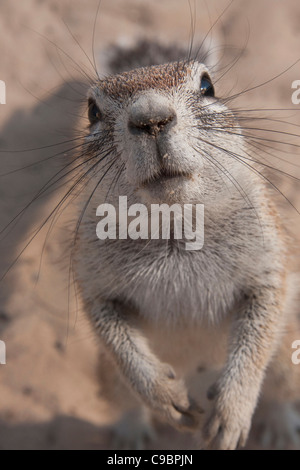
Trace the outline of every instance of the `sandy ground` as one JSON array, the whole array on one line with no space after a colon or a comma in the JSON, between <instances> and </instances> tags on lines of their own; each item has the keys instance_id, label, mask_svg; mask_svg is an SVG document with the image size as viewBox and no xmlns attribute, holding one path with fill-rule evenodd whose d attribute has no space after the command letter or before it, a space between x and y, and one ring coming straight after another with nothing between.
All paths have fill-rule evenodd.
<instances>
[{"instance_id":1,"label":"sandy ground","mask_svg":"<svg viewBox=\"0 0 300 470\"><path fill-rule=\"evenodd\" d=\"M68 305L68 260L61 262L64 257L64 243L68 235L61 218L44 244L47 230L43 230L27 248L0 284L0 339L5 341L7 348L7 365L0 365L0 449L107 449L110 444L109 424L115 417L114 409L101 398L101 384L98 378L97 341L83 314L76 310L74 300ZM65 152L73 145L61 143L75 137L88 84L88 78L93 76L92 66L82 50L92 59L93 27L98 0L25 0L1 0L0 5L0 78L7 84L7 105L0 105L0 211L1 215L0 230L7 225L61 167ZM290 67L300 56L300 5L298 0L279 2L272 0L235 0L212 28L213 37L222 45L226 45L225 53L221 55L222 63L228 64L240 55L239 60L217 85L217 94L236 92L266 82ZM189 38L190 20L188 2L176 0L122 0L103 0L95 27L94 52L96 59L102 47L118 39L145 35L185 41ZM4 273L54 206L59 197L57 193L47 193L29 207L16 225L12 223L9 230L0 235L0 276ZM238 107L267 108L294 108L279 116L300 125L300 106L291 105L291 83L300 77L299 63L271 82L239 98ZM223 0L206 2L198 0L196 14L197 34L205 34L230 2ZM188 436L179 434L161 425L158 438L151 446L157 449L190 448L194 446ZM274 173L274 180L289 199L300 209L300 184ZM290 217L289 228L299 238L299 216L287 205L282 210ZM277 166L300 177L298 167L277 161ZM298 157L294 146L285 157L294 163ZM299 133L299 129L280 123L280 130ZM256 448L253 438L247 447Z\"/></svg>"}]
</instances>

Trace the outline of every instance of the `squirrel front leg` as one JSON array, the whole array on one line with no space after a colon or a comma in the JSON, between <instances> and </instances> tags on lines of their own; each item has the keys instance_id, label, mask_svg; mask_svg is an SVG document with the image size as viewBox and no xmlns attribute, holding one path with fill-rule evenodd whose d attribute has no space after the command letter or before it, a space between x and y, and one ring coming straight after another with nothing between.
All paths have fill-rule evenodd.
<instances>
[{"instance_id":1,"label":"squirrel front leg","mask_svg":"<svg viewBox=\"0 0 300 470\"><path fill-rule=\"evenodd\" d=\"M179 429L193 429L197 427L199 420L199 415L202 411L190 398L183 382L175 379L175 374L171 366L161 363L150 349L144 337L123 312L122 305L116 302L95 302L89 309L93 320L100 335L102 342L110 354L123 377L138 397L152 410L158 413Z\"/></svg>"},{"instance_id":2,"label":"squirrel front leg","mask_svg":"<svg viewBox=\"0 0 300 470\"><path fill-rule=\"evenodd\" d=\"M282 304L283 288L279 289L274 286L267 285L253 291L252 295L247 296L242 307L235 316L232 327L232 333L229 341L230 347L227 361L220 378L208 391L208 398L215 401L212 413L205 426L203 434L207 448L229 450L245 445L251 425L252 416L255 409L264 377L265 372L276 346L282 323Z\"/></svg>"}]
</instances>

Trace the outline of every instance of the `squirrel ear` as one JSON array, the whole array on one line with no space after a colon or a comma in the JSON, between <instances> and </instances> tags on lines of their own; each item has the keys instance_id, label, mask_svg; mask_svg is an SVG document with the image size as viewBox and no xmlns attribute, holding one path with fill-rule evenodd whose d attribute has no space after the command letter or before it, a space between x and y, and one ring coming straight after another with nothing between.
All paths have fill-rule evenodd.
<instances>
[{"instance_id":1,"label":"squirrel ear","mask_svg":"<svg viewBox=\"0 0 300 470\"><path fill-rule=\"evenodd\" d=\"M117 60L117 55L123 55L123 53L129 51L134 48L135 44L137 43L137 39L135 37L127 36L119 36L113 44L111 44L100 50L97 56L96 64L99 75L104 77L108 75L116 73L116 72L111 65ZM119 70L120 73L123 70Z\"/></svg>"},{"instance_id":2,"label":"squirrel ear","mask_svg":"<svg viewBox=\"0 0 300 470\"><path fill-rule=\"evenodd\" d=\"M204 64L209 69L210 73L216 69L220 58L220 48L218 47L218 43L215 39L211 38L202 38L198 36L194 38L193 43L194 44L191 53L191 58L195 59L199 62Z\"/></svg>"},{"instance_id":3,"label":"squirrel ear","mask_svg":"<svg viewBox=\"0 0 300 470\"><path fill-rule=\"evenodd\" d=\"M194 59L204 64L210 69L215 67L219 59L217 52L218 48L216 42L209 38L203 39L203 36L198 36L193 39L193 46L191 51L189 41L164 40L161 38L146 38L130 36L127 37L120 37L114 44L107 47L98 54L97 67L100 75L104 75L120 73L129 70L154 65L161 65L170 62L174 62L188 59L186 58Z\"/></svg>"}]
</instances>

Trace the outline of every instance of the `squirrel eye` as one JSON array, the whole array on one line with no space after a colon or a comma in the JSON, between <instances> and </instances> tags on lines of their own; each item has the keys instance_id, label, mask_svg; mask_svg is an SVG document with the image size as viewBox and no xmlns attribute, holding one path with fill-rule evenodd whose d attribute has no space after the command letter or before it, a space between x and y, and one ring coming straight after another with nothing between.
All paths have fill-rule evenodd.
<instances>
[{"instance_id":1,"label":"squirrel eye","mask_svg":"<svg viewBox=\"0 0 300 470\"><path fill-rule=\"evenodd\" d=\"M99 108L94 100L90 99L88 103L88 117L91 125L92 125L98 122L101 118L101 113Z\"/></svg>"},{"instance_id":2,"label":"squirrel eye","mask_svg":"<svg viewBox=\"0 0 300 470\"><path fill-rule=\"evenodd\" d=\"M202 95L207 96L214 97L215 95L214 87L213 86L211 80L208 75L204 75L201 80L200 90Z\"/></svg>"}]
</instances>

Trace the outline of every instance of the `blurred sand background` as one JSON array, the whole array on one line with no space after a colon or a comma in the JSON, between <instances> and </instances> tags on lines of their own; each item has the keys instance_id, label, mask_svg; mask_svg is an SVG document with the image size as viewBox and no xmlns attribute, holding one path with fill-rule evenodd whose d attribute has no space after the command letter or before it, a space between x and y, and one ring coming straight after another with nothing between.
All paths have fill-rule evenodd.
<instances>
[{"instance_id":1,"label":"blurred sand background","mask_svg":"<svg viewBox=\"0 0 300 470\"><path fill-rule=\"evenodd\" d=\"M64 240L68 234L58 221L45 246L45 230L31 243L0 285L0 339L5 341L7 348L7 365L0 365L0 449L106 449L110 442L109 424L114 417L114 409L102 399L98 371L97 342L83 314L77 313L73 301L68 309L68 266L60 260L64 258ZM75 144L54 145L76 137L76 127L85 111L82 105L89 82L80 69L88 70L88 75L92 76L92 68L78 44L92 57L92 35L98 0L25 0L0 0L0 77L7 85L7 105L0 105L0 230L5 227L62 165L65 152ZM236 58L245 45L245 50L236 64L216 87L219 94L239 91L266 81L281 73L300 58L300 0L277 1L273 0L235 0L212 29L213 37L221 44L227 45L223 60L228 63ZM188 2L183 0L103 0L96 24L94 45L96 58L103 47L121 37L150 36L189 41L190 17ZM29 236L50 212L59 198L57 192L40 198L26 211L19 222L0 242L0 276L4 273L25 244ZM291 83L300 77L299 64L272 82L239 99L238 107L291 108ZM228 4L229 0L197 1L196 32L204 35ZM189 436L183 436L161 425L159 437L150 447L158 449L194 448ZM293 203L300 209L300 184L277 176L274 180ZM290 228L299 239L300 217L287 205L283 210L290 216ZM300 124L300 105L293 111L282 113L280 118ZM285 163L281 168L300 176L298 168ZM299 128L280 124L281 130L299 133ZM298 159L294 147L288 157L293 163ZM254 442L250 441L248 448L255 448ZM31 152L24 149L45 148ZM26 165L22 171L13 171ZM44 162L40 161L60 153Z\"/></svg>"}]
</instances>

